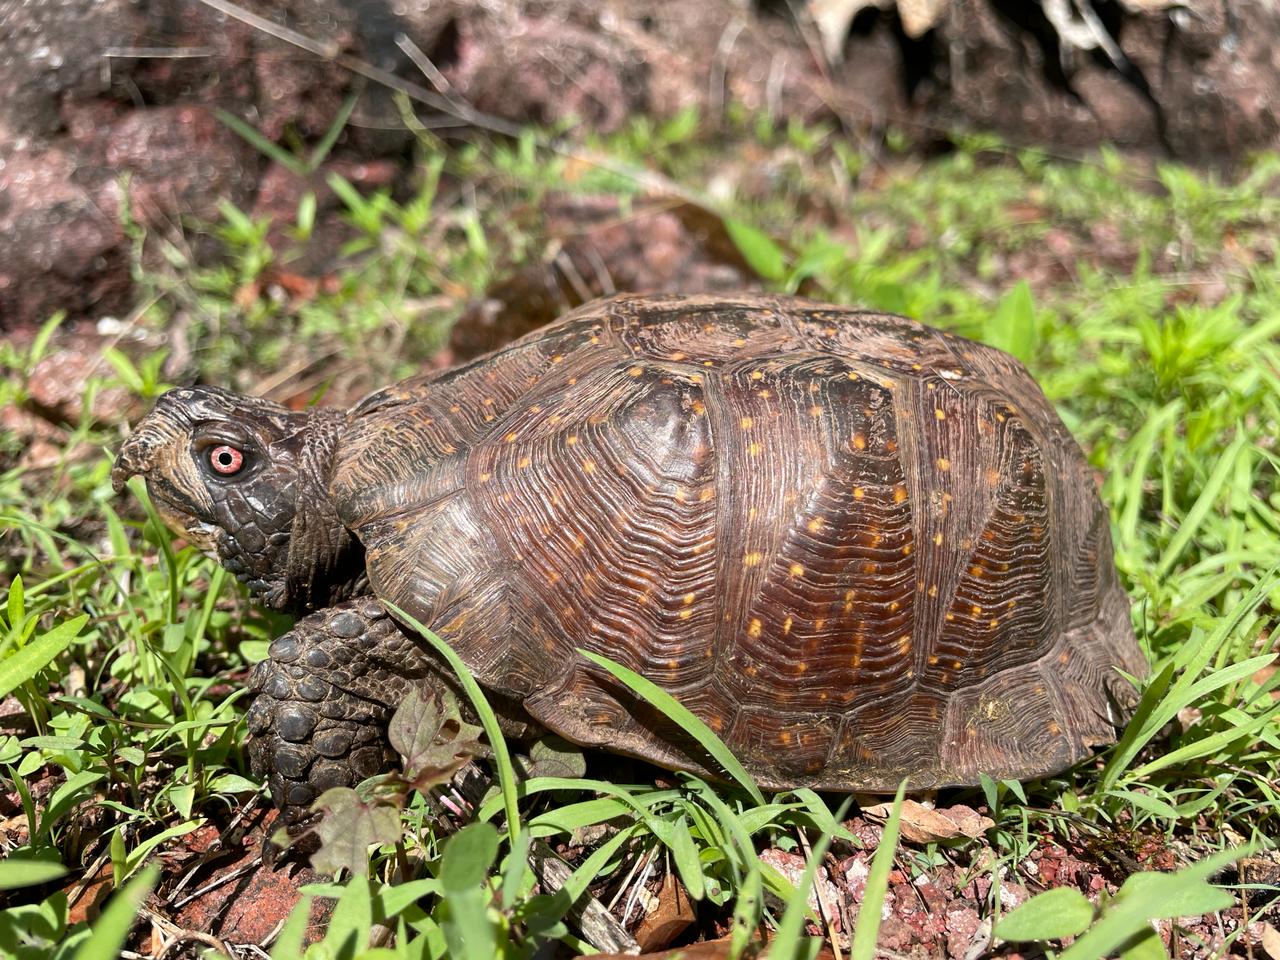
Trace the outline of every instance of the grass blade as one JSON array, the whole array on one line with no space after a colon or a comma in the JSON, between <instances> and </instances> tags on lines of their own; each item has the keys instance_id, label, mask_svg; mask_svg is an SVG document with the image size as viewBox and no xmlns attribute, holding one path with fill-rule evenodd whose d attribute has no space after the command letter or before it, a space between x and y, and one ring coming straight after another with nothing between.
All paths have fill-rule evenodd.
<instances>
[{"instance_id":1,"label":"grass blade","mask_svg":"<svg viewBox=\"0 0 1280 960\"><path fill-rule=\"evenodd\" d=\"M142 903L154 887L159 875L159 867L152 865L114 896L93 927L92 936L81 945L75 955L75 960L115 960L136 918Z\"/></svg>"},{"instance_id":2,"label":"grass blade","mask_svg":"<svg viewBox=\"0 0 1280 960\"><path fill-rule=\"evenodd\" d=\"M757 804L764 804L764 797L755 781L729 749L710 727L669 694L647 679L626 667L598 654L579 648L578 653L605 669L633 692L647 701L680 727L706 749L712 758L750 794Z\"/></svg>"},{"instance_id":3,"label":"grass blade","mask_svg":"<svg viewBox=\"0 0 1280 960\"><path fill-rule=\"evenodd\" d=\"M886 822L880 843L873 858L866 882L863 899L858 911L855 928L850 948L850 960L875 960L877 942L884 899L888 888L888 879L898 842L902 806L906 785L906 779L900 785L895 796L890 816Z\"/></svg>"},{"instance_id":4,"label":"grass blade","mask_svg":"<svg viewBox=\"0 0 1280 960\"><path fill-rule=\"evenodd\" d=\"M384 605L400 620L410 626L424 638L434 650L444 658L454 672L476 711L492 749L507 821L508 838L514 848L520 828L516 777L509 750L495 714L483 692L466 665L447 643L415 618L393 603L383 600Z\"/></svg>"},{"instance_id":5,"label":"grass blade","mask_svg":"<svg viewBox=\"0 0 1280 960\"><path fill-rule=\"evenodd\" d=\"M57 626L0 663L0 698L5 697L20 685L33 678L46 666L71 645L88 620L88 615L81 615Z\"/></svg>"}]
</instances>

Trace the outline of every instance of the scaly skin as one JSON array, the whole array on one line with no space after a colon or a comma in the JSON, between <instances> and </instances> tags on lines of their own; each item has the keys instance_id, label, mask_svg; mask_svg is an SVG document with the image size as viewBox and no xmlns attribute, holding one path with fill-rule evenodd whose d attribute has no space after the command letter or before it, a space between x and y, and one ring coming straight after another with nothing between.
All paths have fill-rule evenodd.
<instances>
[{"instance_id":1,"label":"scaly skin","mask_svg":"<svg viewBox=\"0 0 1280 960\"><path fill-rule=\"evenodd\" d=\"M432 684L439 675L431 658L398 627L375 598L365 597L310 614L270 645L269 658L255 666L248 685L256 697L247 715L253 772L268 779L273 799L288 824L297 824L309 817L312 802L328 788L352 785L394 766L397 758L386 739L386 727L397 704L413 689Z\"/></svg>"}]
</instances>

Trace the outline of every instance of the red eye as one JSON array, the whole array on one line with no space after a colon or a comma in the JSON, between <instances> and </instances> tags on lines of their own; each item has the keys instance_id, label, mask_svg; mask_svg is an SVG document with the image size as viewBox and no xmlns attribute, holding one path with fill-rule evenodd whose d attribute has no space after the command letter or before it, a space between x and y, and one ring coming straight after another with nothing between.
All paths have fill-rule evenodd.
<instances>
[{"instance_id":1,"label":"red eye","mask_svg":"<svg viewBox=\"0 0 1280 960\"><path fill-rule=\"evenodd\" d=\"M211 449L209 456L209 463L214 471L223 475L233 475L239 472L243 467L244 459L242 452L228 445L220 445Z\"/></svg>"}]
</instances>

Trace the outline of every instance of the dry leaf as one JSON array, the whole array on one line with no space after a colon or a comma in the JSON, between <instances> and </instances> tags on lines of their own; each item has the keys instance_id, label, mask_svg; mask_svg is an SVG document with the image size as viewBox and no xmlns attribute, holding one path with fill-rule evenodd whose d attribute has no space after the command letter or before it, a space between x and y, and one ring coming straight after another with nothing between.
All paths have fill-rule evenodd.
<instances>
[{"instance_id":1,"label":"dry leaf","mask_svg":"<svg viewBox=\"0 0 1280 960\"><path fill-rule=\"evenodd\" d=\"M1263 922L1260 941L1262 946L1268 955L1274 960L1280 960L1280 932L1271 923Z\"/></svg>"},{"instance_id":2,"label":"dry leaf","mask_svg":"<svg viewBox=\"0 0 1280 960\"><path fill-rule=\"evenodd\" d=\"M994 825L994 821L963 805L939 809L930 808L916 801L907 799L903 802L901 818L901 835L906 840L917 843L927 843L959 837L977 838ZM890 815L891 804L883 803L863 810L867 818L879 823L885 822Z\"/></svg>"}]
</instances>

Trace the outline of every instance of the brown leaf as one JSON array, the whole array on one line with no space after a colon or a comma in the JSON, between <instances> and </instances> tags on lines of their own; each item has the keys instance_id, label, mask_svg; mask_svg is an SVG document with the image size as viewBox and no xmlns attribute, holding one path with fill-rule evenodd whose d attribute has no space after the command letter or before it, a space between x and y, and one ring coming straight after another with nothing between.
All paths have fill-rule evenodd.
<instances>
[{"instance_id":1,"label":"brown leaf","mask_svg":"<svg viewBox=\"0 0 1280 960\"><path fill-rule=\"evenodd\" d=\"M963 805L935 809L909 799L903 802L901 818L901 834L904 840L919 843L927 843L959 837L977 838L995 824L992 820ZM891 804L883 803L863 810L868 819L882 823L887 820L891 809Z\"/></svg>"},{"instance_id":2,"label":"brown leaf","mask_svg":"<svg viewBox=\"0 0 1280 960\"><path fill-rule=\"evenodd\" d=\"M1268 955L1274 960L1280 960L1280 932L1271 924L1267 922L1263 922L1260 940L1262 946Z\"/></svg>"}]
</instances>

